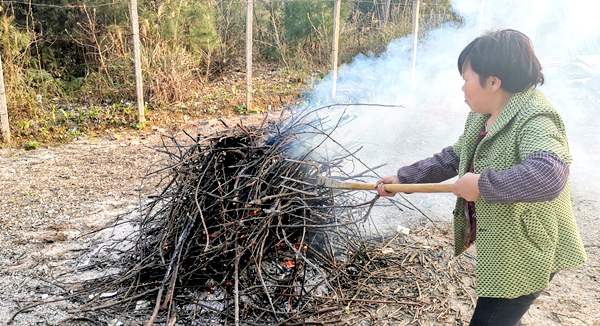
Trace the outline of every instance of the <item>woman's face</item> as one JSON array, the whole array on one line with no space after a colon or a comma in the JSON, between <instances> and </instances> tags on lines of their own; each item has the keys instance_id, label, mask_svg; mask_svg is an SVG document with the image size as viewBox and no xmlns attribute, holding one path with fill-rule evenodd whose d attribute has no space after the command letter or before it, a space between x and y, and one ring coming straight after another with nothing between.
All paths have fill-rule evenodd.
<instances>
[{"instance_id":1,"label":"woman's face","mask_svg":"<svg viewBox=\"0 0 600 326\"><path fill-rule=\"evenodd\" d=\"M471 66L467 63L465 66L462 76L464 80L464 84L462 88L464 95L465 101L474 112L485 114L487 113L491 113L489 108L491 100L493 96L493 89L488 83L489 80L485 80L484 87L481 86L479 75L472 70Z\"/></svg>"}]
</instances>

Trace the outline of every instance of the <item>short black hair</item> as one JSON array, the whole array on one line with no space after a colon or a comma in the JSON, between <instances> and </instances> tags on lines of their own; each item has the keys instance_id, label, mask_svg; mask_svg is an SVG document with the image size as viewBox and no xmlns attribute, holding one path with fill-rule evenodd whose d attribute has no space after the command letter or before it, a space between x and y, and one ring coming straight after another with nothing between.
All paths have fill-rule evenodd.
<instances>
[{"instance_id":1,"label":"short black hair","mask_svg":"<svg viewBox=\"0 0 600 326\"><path fill-rule=\"evenodd\" d=\"M510 29L507 29L488 33L476 38L463 49L458 58L458 73L463 74L466 64L470 65L471 69L479 75L481 85L484 86L486 79L490 76L496 76L502 81L501 88L511 93L517 93L544 83L544 78L540 63L534 52L530 39L524 34L518 31Z\"/></svg>"}]
</instances>

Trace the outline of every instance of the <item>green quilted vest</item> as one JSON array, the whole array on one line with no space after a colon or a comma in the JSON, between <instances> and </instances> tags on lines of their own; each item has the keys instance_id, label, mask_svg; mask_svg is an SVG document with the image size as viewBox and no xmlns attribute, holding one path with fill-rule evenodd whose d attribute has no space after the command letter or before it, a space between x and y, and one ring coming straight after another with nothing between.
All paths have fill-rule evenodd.
<instances>
[{"instance_id":1,"label":"green quilted vest","mask_svg":"<svg viewBox=\"0 0 600 326\"><path fill-rule=\"evenodd\" d=\"M475 242L477 260L476 267L476 292L480 297L513 298L539 291L547 287L550 273L562 269L578 267L586 261L586 255L576 224L572 206L570 181L555 200L541 202L493 203L480 199L475 202L477 218L477 234ZM472 112L468 116L464 132L454 147L455 153L460 157L459 177L468 171L468 161L474 157L474 173L481 173L486 167L499 171L508 169L525 159L529 154L540 151L552 152L570 165L571 161L564 125L559 115L539 91L531 89L513 95L483 140L476 146L477 137L489 116ZM464 199L458 198L454 213L454 231L455 255L459 255L465 250L463 241L465 229Z\"/></svg>"}]
</instances>

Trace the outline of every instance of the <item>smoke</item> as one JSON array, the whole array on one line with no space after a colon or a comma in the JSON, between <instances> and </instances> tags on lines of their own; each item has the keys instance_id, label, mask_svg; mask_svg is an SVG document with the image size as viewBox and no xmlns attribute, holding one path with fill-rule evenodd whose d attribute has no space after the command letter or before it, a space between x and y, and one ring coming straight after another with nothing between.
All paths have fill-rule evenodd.
<instances>
[{"instance_id":1,"label":"smoke","mask_svg":"<svg viewBox=\"0 0 600 326\"><path fill-rule=\"evenodd\" d=\"M346 122L334 132L333 137L351 149L362 148L358 156L370 166L386 163L380 174L394 174L397 168L429 156L454 143L462 131L469 108L464 102L461 89L463 81L457 70L456 63L460 51L474 38L486 31L510 28L522 31L531 38L544 70L546 83L540 88L561 114L568 130L570 146L574 159L571 173L575 194L585 199L599 193L600 173L597 169L600 164L600 146L598 109L600 105L600 20L596 17L600 9L600 2L581 0L508 0L504 1L458 0L452 2L453 8L465 21L459 26L448 24L431 31L419 41L415 74L411 72L412 35L391 42L382 54L375 56L358 55L349 63L339 67L336 98L331 98L332 76L325 77L307 96L303 109L315 108L334 103L369 103L403 105L403 109L366 106L354 106L346 109L336 108L320 111L319 116L328 118L331 123L336 122L343 113ZM438 219L449 219L454 199L452 195L409 195L410 200ZM331 155L326 146L320 155Z\"/></svg>"}]
</instances>

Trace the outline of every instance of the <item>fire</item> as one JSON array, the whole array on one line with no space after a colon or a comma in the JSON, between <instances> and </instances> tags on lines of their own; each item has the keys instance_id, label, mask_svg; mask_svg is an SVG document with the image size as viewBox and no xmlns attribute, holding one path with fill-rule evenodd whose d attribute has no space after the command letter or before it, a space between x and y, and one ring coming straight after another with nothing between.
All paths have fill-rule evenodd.
<instances>
[{"instance_id":1,"label":"fire","mask_svg":"<svg viewBox=\"0 0 600 326\"><path fill-rule=\"evenodd\" d=\"M284 258L282 262L282 265L288 269L291 269L295 267L295 261L293 259L289 258Z\"/></svg>"}]
</instances>

